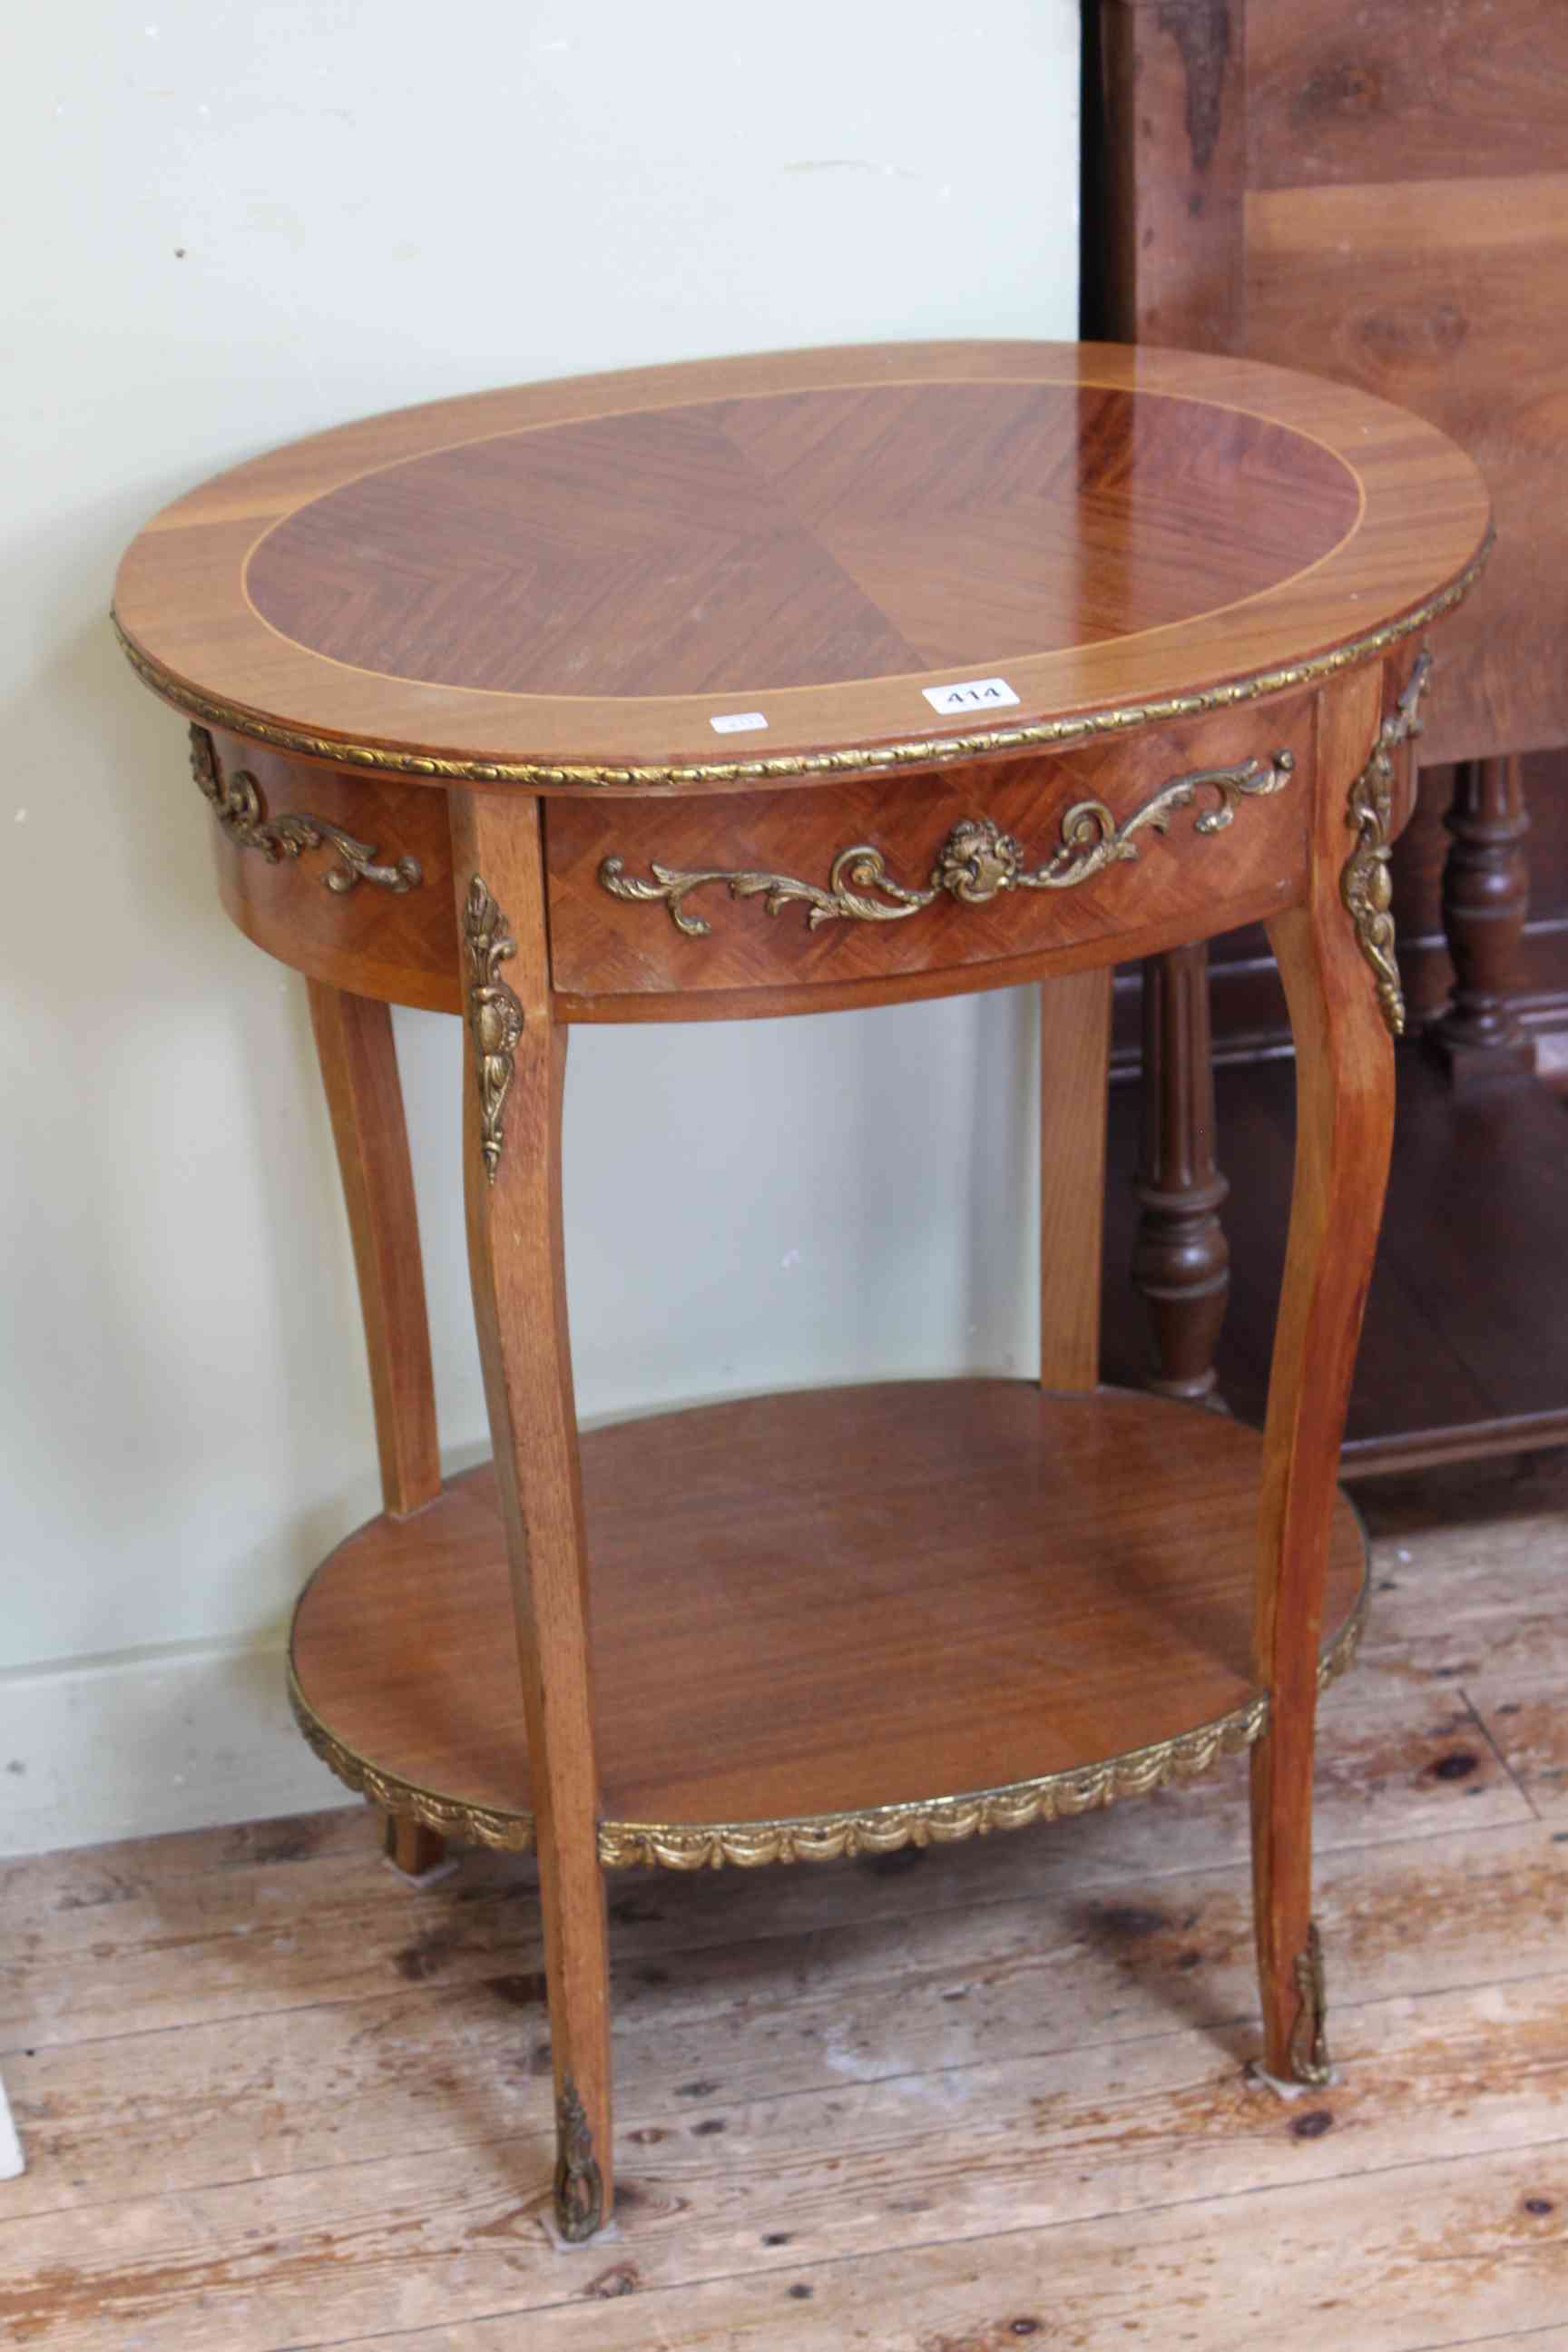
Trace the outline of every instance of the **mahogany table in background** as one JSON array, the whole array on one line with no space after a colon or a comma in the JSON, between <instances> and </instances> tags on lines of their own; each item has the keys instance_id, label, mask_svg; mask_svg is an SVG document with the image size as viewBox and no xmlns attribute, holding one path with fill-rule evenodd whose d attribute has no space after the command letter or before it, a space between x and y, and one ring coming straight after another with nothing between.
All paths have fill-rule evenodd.
<instances>
[{"instance_id":1,"label":"mahogany table in background","mask_svg":"<svg viewBox=\"0 0 1568 2352\"><path fill-rule=\"evenodd\" d=\"M130 551L116 593L125 649L149 685L188 717L226 907L247 935L308 976L364 1301L386 1509L323 1563L300 1605L291 1655L295 1707L318 1752L386 1811L405 1865L428 1867L447 1834L539 1852L560 2138L555 2207L567 2237L590 2236L612 2204L605 1868L822 1858L1015 1826L1149 1790L1235 1747L1253 1748L1256 1911L1268 2068L1321 2081L1324 1990L1309 1899L1315 1691L1352 1652L1363 1603L1363 1546L1333 1475L1387 1164L1396 993L1385 861L1411 797L1405 744L1426 678L1415 634L1463 594L1482 553L1487 499L1469 461L1402 411L1271 368L1104 348L993 344L887 347L743 360L493 393L352 425L243 467L165 510ZM1041 1378L879 1384L731 1403L576 1436L560 1238L561 1084L573 1023L744 1017L899 1002L1042 980ZM1289 986L1299 1061L1298 1173L1266 1434L1098 1384L1098 1311L1111 965L1251 919L1266 921ZM466 1014L468 1234L496 1463L443 1486L390 1002Z\"/></svg>"},{"instance_id":2,"label":"mahogany table in background","mask_svg":"<svg viewBox=\"0 0 1568 2352\"><path fill-rule=\"evenodd\" d=\"M1421 799L1392 866L1412 1042L1398 1056L1399 1116L1385 1235L1371 1295L1342 1461L1357 1475L1568 1443L1568 1133L1560 1097L1534 1077L1535 1039L1568 1024L1568 7L1549 0L1085 0L1084 331L1313 367L1422 414L1476 457L1495 500L1500 540L1484 585L1445 639L1442 671L1421 748ZM1118 1178L1137 1163L1136 1206L1114 1185L1109 1228L1119 1276L1131 1258L1140 1300L1120 1278L1105 1292L1107 1361L1141 1373L1152 1352L1165 1392L1200 1397L1214 1384L1244 1419L1262 1410L1289 1147L1290 1082L1284 1007L1266 944L1255 931L1163 958L1142 976L1144 1087L1117 1087L1111 1118ZM1116 1075L1137 1069L1139 1012L1131 973L1117 993ZM1219 1096L1208 1074L1211 994Z\"/></svg>"}]
</instances>

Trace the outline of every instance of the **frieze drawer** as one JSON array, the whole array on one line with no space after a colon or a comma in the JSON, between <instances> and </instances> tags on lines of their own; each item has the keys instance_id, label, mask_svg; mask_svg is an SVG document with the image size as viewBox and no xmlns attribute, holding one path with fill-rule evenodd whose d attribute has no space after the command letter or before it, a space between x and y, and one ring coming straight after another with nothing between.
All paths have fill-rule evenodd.
<instances>
[{"instance_id":1,"label":"frieze drawer","mask_svg":"<svg viewBox=\"0 0 1568 2352\"><path fill-rule=\"evenodd\" d=\"M1181 729L1148 731L1131 759L1127 745L850 783L830 792L550 802L544 809L552 986L580 1017L607 1016L613 1001L648 996L717 999L740 988L819 992L849 1001L900 975L927 975L936 994L950 972L972 989L987 965L1002 985L1043 959L1068 964L1114 933L1129 957L1218 927L1212 911L1224 900L1228 929L1239 898L1260 919L1285 902L1304 866L1305 809L1297 779L1310 755L1310 698L1298 698Z\"/></svg>"}]
</instances>

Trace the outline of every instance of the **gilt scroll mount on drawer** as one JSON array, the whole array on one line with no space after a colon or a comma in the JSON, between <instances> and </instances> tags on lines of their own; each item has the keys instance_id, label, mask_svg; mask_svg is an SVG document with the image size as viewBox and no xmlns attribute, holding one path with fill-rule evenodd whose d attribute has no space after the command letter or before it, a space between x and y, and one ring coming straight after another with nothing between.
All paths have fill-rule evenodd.
<instances>
[{"instance_id":1,"label":"gilt scroll mount on drawer","mask_svg":"<svg viewBox=\"0 0 1568 2352\"><path fill-rule=\"evenodd\" d=\"M362 879L397 895L408 892L424 879L418 860L406 856L393 865L376 863L377 849L321 817L300 813L268 818L256 777L247 769L234 770L226 780L220 772L212 734L194 724L190 730L192 774L226 835L239 847L258 851L270 865L326 846L335 851L340 863L324 876L326 888L337 895L348 894Z\"/></svg>"},{"instance_id":2,"label":"gilt scroll mount on drawer","mask_svg":"<svg viewBox=\"0 0 1568 2352\"><path fill-rule=\"evenodd\" d=\"M734 899L763 896L768 914L777 915L790 902L803 902L811 929L837 919L896 922L930 907L944 893L966 905L983 905L1009 890L1047 891L1076 887L1116 862L1138 859L1137 835L1144 830L1167 831L1173 814L1208 794L1213 802L1195 819L1194 831L1208 837L1229 827L1241 799L1277 794L1291 780L1295 755L1282 748L1267 761L1255 759L1237 766L1200 771L1173 781L1119 826L1111 810L1100 800L1079 801L1065 812L1058 846L1042 865L1028 870L1018 841L987 818L966 818L952 830L937 853L927 887L908 887L889 876L882 853L870 844L853 844L834 857L826 887L775 873L730 868L680 869L652 862L651 880L626 874L622 858L612 855L600 865L598 879L606 891L627 901L664 902L677 929L690 938L708 936L710 926L684 905L690 893L712 884L724 884Z\"/></svg>"}]
</instances>

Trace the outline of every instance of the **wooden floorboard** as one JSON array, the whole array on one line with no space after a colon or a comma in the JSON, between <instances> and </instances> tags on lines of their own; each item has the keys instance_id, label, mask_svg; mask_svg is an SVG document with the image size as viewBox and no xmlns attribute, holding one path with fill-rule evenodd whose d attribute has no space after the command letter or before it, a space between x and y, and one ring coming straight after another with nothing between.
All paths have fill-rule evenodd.
<instances>
[{"instance_id":1,"label":"wooden floorboard","mask_svg":"<svg viewBox=\"0 0 1568 2352\"><path fill-rule=\"evenodd\" d=\"M1186 1877L1157 1904L1146 1875L1052 1905L999 1904L973 1915L950 1908L902 1923L891 1950L886 1924L700 1951L616 1972L617 2073L624 2129L668 2132L716 2107L994 2063L1085 2056L1092 2050L1184 2033L1233 2038L1251 2031L1250 1931L1245 1872L1234 1869ZM0 2208L2 2216L114 2201L127 2175L165 2191L542 2130L549 2124L548 2054L536 1980L504 1976L245 2019L241 2032L226 2022L11 2053L5 2062L12 2095L36 2115L33 2171ZM1503 1837L1475 1835L1336 1858L1321 1872L1320 1917L1333 1946L1340 2011L1485 1987L1499 1997L1552 1969L1568 1950L1568 1858L1533 1828Z\"/></svg>"},{"instance_id":2,"label":"wooden floorboard","mask_svg":"<svg viewBox=\"0 0 1568 2352\"><path fill-rule=\"evenodd\" d=\"M1550 1470L1529 1480L1386 1481L1368 1489L1378 1594L1363 1662L1324 1706L1318 1908L1328 1946L1337 2082L1288 2104L1246 2076L1255 2041L1242 1762L1179 1791L1062 1825L866 1864L612 1881L623 2200L615 2231L587 2249L561 2249L548 2230L551 2098L534 1874L527 1862L481 1854L422 1895L386 1871L359 1810L0 1865L0 2053L30 2168L0 2190L0 2342L86 2352L716 2352L720 2346L979 2352L1021 2343L1282 2352L1568 2352L1568 1517Z\"/></svg>"},{"instance_id":3,"label":"wooden floorboard","mask_svg":"<svg viewBox=\"0 0 1568 2352\"><path fill-rule=\"evenodd\" d=\"M773 2276L721 2280L639 2301L617 2288L612 2265L601 2273L595 2295L529 2317L527 2352L774 2352L853 2345L887 2352L1010 2352L1022 2340L1082 2352L1125 2352L1128 2346L1247 2352L1289 2346L1321 2352L1439 2352L1478 2337L1455 2336L1456 2312L1463 2307L1495 2341L1561 2326L1568 2265L1562 2234L1522 2212L1548 2168L1568 2174L1568 2149L1558 2146L1473 2162L1432 2162L1386 2176L1377 2189L1348 2179L1146 2212L1133 2231L1118 2216L1068 2228L1008 2231L976 2246L927 2243L897 2262L856 2261ZM517 2322L498 2316L481 2324L362 2338L359 2352L514 2352Z\"/></svg>"},{"instance_id":4,"label":"wooden floorboard","mask_svg":"<svg viewBox=\"0 0 1568 2352\"><path fill-rule=\"evenodd\" d=\"M362 1822L362 1853L165 1877L148 1886L126 1885L113 1902L22 1909L8 1923L0 1973L0 2049L112 2036L132 2012L142 2029L209 2023L359 1998L438 1976L447 1983L537 1972L543 1958L531 1869L500 1857L473 1856L456 1883L416 1896L382 1865ZM728 1945L851 1924L899 1923L914 1906L910 1879L918 1868L921 1907L975 1906L1142 1870L1152 1877L1246 1860L1246 1759L1234 1759L1190 1788L1068 1825L844 1867L806 1864L753 1874L618 1874L610 1893L617 1950L649 1967L715 1939ZM1321 1852L1529 1821L1531 1809L1458 1692L1443 1682L1370 1669L1342 1684L1325 1706L1318 1829Z\"/></svg>"}]
</instances>

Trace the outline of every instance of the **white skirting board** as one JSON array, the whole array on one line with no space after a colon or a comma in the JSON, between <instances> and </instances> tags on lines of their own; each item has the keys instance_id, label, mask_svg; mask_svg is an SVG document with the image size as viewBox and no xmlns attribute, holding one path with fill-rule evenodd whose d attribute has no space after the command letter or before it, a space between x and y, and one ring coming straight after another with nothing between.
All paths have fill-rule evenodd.
<instances>
[{"instance_id":1,"label":"white skirting board","mask_svg":"<svg viewBox=\"0 0 1568 2352\"><path fill-rule=\"evenodd\" d=\"M0 2180L17 2178L25 2170L25 2161L5 2095L4 2083L0 2080Z\"/></svg>"},{"instance_id":2,"label":"white skirting board","mask_svg":"<svg viewBox=\"0 0 1568 2352\"><path fill-rule=\"evenodd\" d=\"M289 1714L283 1654L272 1644L188 1643L0 1675L0 1854L16 1855L314 1810L354 1801L310 1753Z\"/></svg>"}]
</instances>

